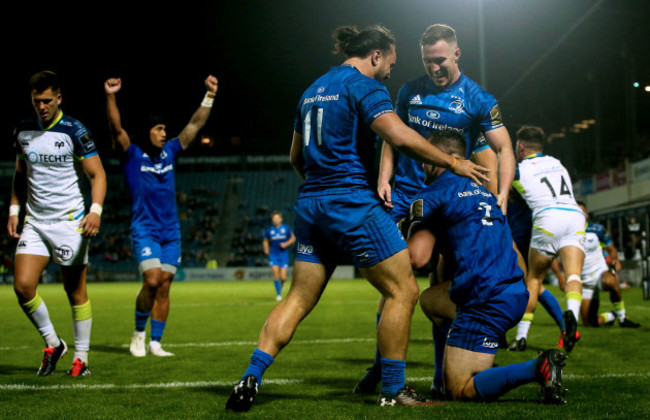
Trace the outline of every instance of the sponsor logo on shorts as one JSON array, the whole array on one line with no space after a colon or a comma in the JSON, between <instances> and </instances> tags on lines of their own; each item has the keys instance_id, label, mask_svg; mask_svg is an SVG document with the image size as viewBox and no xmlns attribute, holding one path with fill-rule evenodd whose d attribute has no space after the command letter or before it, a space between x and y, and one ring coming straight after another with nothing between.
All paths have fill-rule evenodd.
<instances>
[{"instance_id":1,"label":"sponsor logo on shorts","mask_svg":"<svg viewBox=\"0 0 650 420\"><path fill-rule=\"evenodd\" d=\"M145 256L144 257L152 255L152 252L150 247L146 247L142 249L141 256Z\"/></svg>"},{"instance_id":2,"label":"sponsor logo on shorts","mask_svg":"<svg viewBox=\"0 0 650 420\"><path fill-rule=\"evenodd\" d=\"M371 259L371 256L367 255L369 254L369 251L365 250L363 251L361 251L355 252L355 255L360 262L365 262Z\"/></svg>"},{"instance_id":3,"label":"sponsor logo on shorts","mask_svg":"<svg viewBox=\"0 0 650 420\"><path fill-rule=\"evenodd\" d=\"M298 244L297 251L298 254L309 255L313 254L313 247L312 245Z\"/></svg>"},{"instance_id":4,"label":"sponsor logo on shorts","mask_svg":"<svg viewBox=\"0 0 650 420\"><path fill-rule=\"evenodd\" d=\"M27 246L27 241L23 240L24 241L19 241L18 245L16 246L19 248L23 248Z\"/></svg>"},{"instance_id":5,"label":"sponsor logo on shorts","mask_svg":"<svg viewBox=\"0 0 650 420\"><path fill-rule=\"evenodd\" d=\"M59 256L61 260L66 261L70 260L73 256L74 255L73 251L70 246L64 245L60 246L56 251Z\"/></svg>"},{"instance_id":6,"label":"sponsor logo on shorts","mask_svg":"<svg viewBox=\"0 0 650 420\"><path fill-rule=\"evenodd\" d=\"M499 346L499 345L498 341L491 341L486 337L485 337L481 346L487 348L498 348Z\"/></svg>"}]
</instances>

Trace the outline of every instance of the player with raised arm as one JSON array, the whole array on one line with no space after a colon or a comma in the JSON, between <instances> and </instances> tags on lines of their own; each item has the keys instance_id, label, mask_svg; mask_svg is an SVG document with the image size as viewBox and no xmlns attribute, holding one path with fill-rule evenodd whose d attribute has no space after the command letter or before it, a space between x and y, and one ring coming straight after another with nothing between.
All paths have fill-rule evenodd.
<instances>
[{"instance_id":1,"label":"player with raised arm","mask_svg":"<svg viewBox=\"0 0 650 420\"><path fill-rule=\"evenodd\" d=\"M276 301L282 300L282 289L287 277L287 272L289 261L289 247L295 242L295 238L289 226L283 223L282 214L278 211L273 211L271 215L272 225L264 231L263 239L263 248L264 254L269 256L269 264L272 269L276 294Z\"/></svg>"},{"instance_id":2,"label":"player with raised arm","mask_svg":"<svg viewBox=\"0 0 650 420\"><path fill-rule=\"evenodd\" d=\"M515 161L510 136L502 120L502 115L497 100L463 73L459 66L461 52L455 30L450 25L434 24L426 28L420 39L420 52L426 74L404 84L398 93L395 110L402 121L425 138L435 131L446 129L456 130L465 137L467 148L464 157L471 158L494 173L486 188L497 196L497 200L505 214L511 184L515 174ZM394 150L389 143L383 142L378 183L378 194L391 211L391 216L396 223L408 216L412 197L424 188L424 173L420 162ZM373 366L354 388L354 393L374 393L381 376L379 360L381 356L377 349ZM441 366L448 325L434 325L433 335L436 346L436 365ZM442 375L438 372L431 390L442 387ZM379 323L383 301L379 300L377 318Z\"/></svg>"},{"instance_id":3,"label":"player with raised arm","mask_svg":"<svg viewBox=\"0 0 650 420\"><path fill-rule=\"evenodd\" d=\"M346 60L316 80L303 94L297 108L290 158L293 167L303 180L296 206L296 255L291 286L286 298L271 311L265 323L248 367L228 398L226 408L236 411L248 411L252 406L264 373L284 346L289 343L298 325L316 305L342 255L351 258L362 274L386 299L383 315L378 327L377 340L382 356L382 390L377 403L382 406L407 405L433 405L405 385L405 359L409 336L411 316L419 294L418 286L411 269L405 241L375 193L375 175L372 170L375 136L379 135L399 150L430 163L435 163L480 182L486 178L482 173L485 169L466 161L459 160L440 151L403 123L394 113L389 93L381 81L389 78L391 70L396 61L395 42L391 32L379 25L360 30L346 25L333 32L337 52L344 54Z\"/></svg>"},{"instance_id":4,"label":"player with raised arm","mask_svg":"<svg viewBox=\"0 0 650 420\"><path fill-rule=\"evenodd\" d=\"M453 282L434 285L423 292L420 301L423 311L433 322L441 322L441 318L452 321L446 344L444 362L444 391L450 400L490 401L521 385L537 381L542 385L545 403L563 404L565 391L562 381L562 368L566 356L556 349L544 351L534 360L505 366L493 367L496 350L504 340L506 331L517 323L526 309L528 297L522 271L517 265L517 254L512 247L510 230L494 196L480 185L451 173L444 168L425 164L426 183L430 185L414 197L410 213L408 246L414 268L424 267L433 256L442 253L448 269L453 271ZM431 142L442 150L462 159L465 149L465 141L458 132L451 130L433 132Z\"/></svg>"},{"instance_id":5,"label":"player with raised arm","mask_svg":"<svg viewBox=\"0 0 650 420\"><path fill-rule=\"evenodd\" d=\"M58 76L50 71L42 71L32 76L29 81L32 103L38 117L37 121L23 121L13 133L17 154L7 229L10 236L19 239L15 258L14 289L22 309L44 338L46 345L38 376L47 376L54 373L58 361L67 351L67 345L56 333L44 301L38 293L37 286L42 273L51 260L60 265L65 289L72 310L75 347L73 363L68 375L76 377L90 374L88 357L92 320L91 304L87 294L86 281L89 239L99 233L102 209L106 191L106 176L90 132L77 120L63 113L60 108L62 97ZM83 173L90 179L92 203L87 213L84 203L84 190L81 181ZM25 219L22 233L18 233L20 208L25 205Z\"/></svg>"},{"instance_id":6,"label":"player with raised arm","mask_svg":"<svg viewBox=\"0 0 650 420\"><path fill-rule=\"evenodd\" d=\"M574 198L571 180L567 171L558 159L542 154L546 137L543 129L533 126L523 126L517 133L516 157L519 163L516 178L513 185L525 200L532 211L532 228L530 248L528 258L527 288L530 294L527 310L518 326L515 340L519 342L526 339L537 303L541 285L554 258L559 255L562 260L567 278L566 290L567 308L563 315L566 327L561 339L566 352L570 352L579 338L577 327L582 297L582 284L580 275L584 263L585 218Z\"/></svg>"},{"instance_id":7,"label":"player with raised arm","mask_svg":"<svg viewBox=\"0 0 650 420\"><path fill-rule=\"evenodd\" d=\"M621 266L618 257L618 252L611 238L602 224L589 222L589 214L584 202L577 201L587 220L585 247L585 260L582 275L582 282L583 286L581 312L583 324L587 326L613 325L616 320L621 328L641 328L640 324L633 321L627 316L618 278L611 270L607 263L603 254L603 250L607 251L610 256L614 270L620 270ZM610 312L605 312L598 314L597 309L590 306L598 304L593 300L594 294L601 290L609 292L610 300L614 309ZM561 286L565 287L562 281Z\"/></svg>"},{"instance_id":8,"label":"player with raised arm","mask_svg":"<svg viewBox=\"0 0 650 420\"><path fill-rule=\"evenodd\" d=\"M132 201L131 234L142 280L142 286L136 298L135 319L135 329L131 340L130 351L133 356L146 357L145 332L147 321L151 316L151 339L148 346L149 352L156 356L174 356L161 348L160 342L165 328L169 310L169 292L173 278L181 261L180 238L180 226L176 207L174 163L179 153L186 149L195 138L208 119L218 87L218 82L215 76L208 76L205 81L207 92L201 104L192 116L189 122L177 137L167 141L166 125L159 121L154 121L147 128L146 138L140 146L134 144L122 125L115 95L122 87L121 79L113 78L106 80L104 87L106 95L108 120L114 149L119 151Z\"/></svg>"}]
</instances>

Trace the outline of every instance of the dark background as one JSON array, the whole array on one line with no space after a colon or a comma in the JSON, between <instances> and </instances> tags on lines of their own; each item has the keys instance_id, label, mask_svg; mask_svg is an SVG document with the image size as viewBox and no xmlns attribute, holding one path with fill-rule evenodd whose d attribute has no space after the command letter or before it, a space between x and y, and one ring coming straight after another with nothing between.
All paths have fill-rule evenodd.
<instances>
[{"instance_id":1,"label":"dark background","mask_svg":"<svg viewBox=\"0 0 650 420\"><path fill-rule=\"evenodd\" d=\"M482 0L486 79L481 79L479 0L432 1L414 0L231 1L175 2L173 6L147 2L87 3L80 4L24 2L12 5L14 11L4 12L2 29L5 102L2 135L9 151L12 128L18 119L33 115L27 85L28 76L42 69L53 69L63 78L64 110L92 129L102 154L108 151L103 82L109 76L122 77L124 87L118 98L127 130L145 113L164 113L173 136L179 132L200 103L204 93L203 81L210 72L219 78L219 92L212 115L204 132L214 138L215 148L203 148L197 142L187 151L191 154L288 154L296 104L303 90L330 67L341 63L342 57L332 55L331 29L343 24L367 25L378 22L391 28L397 39L397 65L387 86L394 98L401 84L423 74L418 41L425 28L432 23L447 23L456 28L462 53L461 68L471 78L484 85L500 101L506 124L512 135L524 123L541 125L549 133L565 131L561 151L579 150L598 140L604 156L634 154L649 138L650 93L642 89L650 83L650 2L626 0ZM572 134L568 129L576 122L597 117L597 129L591 134ZM616 165L613 161L599 159L596 165ZM10 152L2 160L13 160Z\"/></svg>"}]
</instances>

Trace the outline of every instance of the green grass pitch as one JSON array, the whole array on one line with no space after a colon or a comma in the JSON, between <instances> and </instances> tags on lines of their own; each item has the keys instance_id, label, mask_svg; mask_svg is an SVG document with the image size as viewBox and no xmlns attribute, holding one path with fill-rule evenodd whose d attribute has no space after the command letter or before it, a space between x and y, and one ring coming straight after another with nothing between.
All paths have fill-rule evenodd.
<instances>
[{"instance_id":1,"label":"green grass pitch","mask_svg":"<svg viewBox=\"0 0 650 420\"><path fill-rule=\"evenodd\" d=\"M541 405L537 385L527 385L510 392L494 403L447 403L442 407L421 408L413 407L380 408L375 405L376 396L356 396L350 392L371 362L375 346L375 312L378 293L363 280L331 281L318 306L300 326L292 341L269 369L255 404L248 414L233 414L223 410L230 388L245 370L267 312L276 304L272 282L174 283L170 316L163 342L164 348L177 354L169 358L133 358L127 348L133 326L133 307L138 283L92 283L88 287L93 309L93 327L90 358L91 376L80 378L67 377L73 350L61 360L53 377L37 377L36 372L41 359L42 339L18 306L11 286L0 285L0 419L63 418L78 419L179 418L378 419L388 418L529 419L637 419L650 417L650 348L650 303L642 300L639 288L623 292L629 315L646 328L632 331L615 327L593 329L581 328L582 339L571 354L564 372L568 404L563 406ZM431 327L418 306L414 315L407 364L407 382L425 395L432 377ZM529 349L521 354L499 351L496 362L502 365L535 358L537 350L556 346L559 334L553 322L540 305L529 335ZM59 335L73 345L70 309L61 284L47 284L39 287ZM601 295L601 309L611 309L606 294ZM564 308L565 300L555 287L550 288ZM507 335L512 340L514 330Z\"/></svg>"}]
</instances>

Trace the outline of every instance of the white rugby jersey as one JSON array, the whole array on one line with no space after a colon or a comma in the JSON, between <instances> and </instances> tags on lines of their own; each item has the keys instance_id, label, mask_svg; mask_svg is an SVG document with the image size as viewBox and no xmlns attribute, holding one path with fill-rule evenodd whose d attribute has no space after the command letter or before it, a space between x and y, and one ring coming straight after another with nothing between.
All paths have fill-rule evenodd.
<instances>
[{"instance_id":1,"label":"white rugby jersey","mask_svg":"<svg viewBox=\"0 0 650 420\"><path fill-rule=\"evenodd\" d=\"M607 263L603 254L603 249L613 243L612 240L605 230L603 225L595 223L588 223L586 230L586 238L584 243L585 253L585 258L583 266L583 274L589 274L602 269L607 269Z\"/></svg>"},{"instance_id":2,"label":"white rugby jersey","mask_svg":"<svg viewBox=\"0 0 650 420\"><path fill-rule=\"evenodd\" d=\"M49 127L43 128L38 121L22 121L14 132L14 140L18 158L25 160L26 166L27 192L26 213L28 217L43 222L54 222L60 220L81 219L85 212L82 186L80 182L83 172L80 161L97 154L91 133L78 121L60 112Z\"/></svg>"},{"instance_id":3,"label":"white rugby jersey","mask_svg":"<svg viewBox=\"0 0 650 420\"><path fill-rule=\"evenodd\" d=\"M573 195L572 184L569 174L560 161L552 157L540 153L527 156L518 165L513 183L514 187L526 201L532 212L533 218L543 211L552 209L582 212L578 206Z\"/></svg>"}]
</instances>

